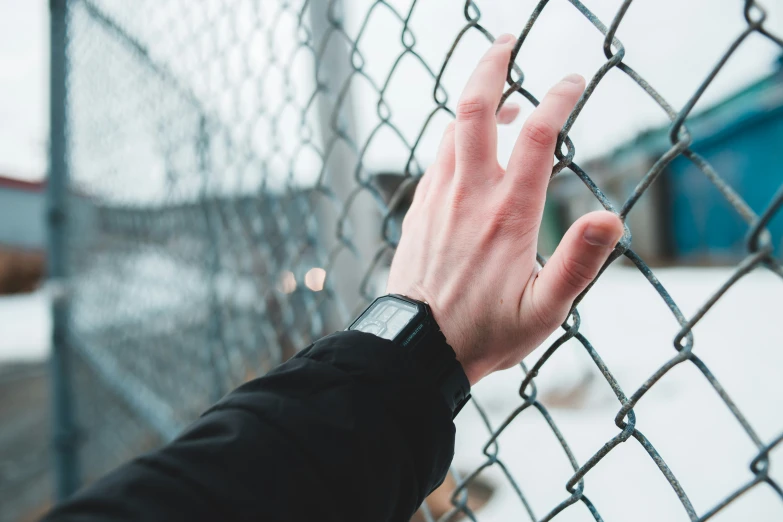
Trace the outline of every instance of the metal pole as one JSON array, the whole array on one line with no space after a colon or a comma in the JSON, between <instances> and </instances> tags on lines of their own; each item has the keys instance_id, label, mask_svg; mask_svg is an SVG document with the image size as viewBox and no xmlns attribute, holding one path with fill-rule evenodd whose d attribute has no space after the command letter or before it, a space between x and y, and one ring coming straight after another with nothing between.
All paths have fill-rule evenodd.
<instances>
[{"instance_id":1,"label":"metal pole","mask_svg":"<svg viewBox=\"0 0 783 522\"><path fill-rule=\"evenodd\" d=\"M67 73L66 52L67 37L66 28L67 9L65 0L50 0L50 149L47 191L48 247L47 253L49 286L52 290L52 309L51 391L53 414L52 438L56 481L56 499L63 500L78 489L80 480L78 463L76 430L73 414L70 362L71 356L68 341L68 308L66 287L67 275L66 244L68 173L66 135L66 77Z\"/></svg>"},{"instance_id":2,"label":"metal pole","mask_svg":"<svg viewBox=\"0 0 783 522\"><path fill-rule=\"evenodd\" d=\"M199 130L197 146L199 158L199 167L202 177L202 188L200 202L207 233L208 249L206 263L206 267L209 274L208 289L208 314L207 337L205 345L205 362L209 367L213 379L212 402L217 402L227 390L223 380L228 374L228 368L224 368L218 353L225 354L227 350L224 344L223 328L220 304L218 298L217 280L220 273L220 256L219 233L209 197L208 184L212 173L209 156L210 138L208 130L206 117L202 114L199 123ZM219 198L215 197L213 204L220 205Z\"/></svg>"},{"instance_id":3,"label":"metal pole","mask_svg":"<svg viewBox=\"0 0 783 522\"><path fill-rule=\"evenodd\" d=\"M335 28L331 19L341 20L343 13L343 2L339 0L312 0L309 6L313 44L318 52L323 50L319 63L315 64L316 79L324 94L318 98L318 111L322 141L326 145L338 136L338 129L331 126L335 111L339 111L341 116L338 126L347 136L356 137L351 92L347 94L341 105L337 107L337 96L354 71L351 62L350 48L339 35L331 34ZM363 301L359 291L362 277L380 242L380 212L374 202L367 198L359 197L352 203L348 218L352 232L351 239L356 249L355 255L346 249L342 250L327 276L340 303L344 305L342 321L346 321ZM344 205L357 183L354 176L356 168L357 156L345 146L336 146L329 156L327 169L328 183L339 201ZM336 224L340 215L340 210L325 202L319 209L321 223ZM336 230L334 235L326 238L326 247L330 251L337 245ZM338 324L331 327L344 328L347 324Z\"/></svg>"}]
</instances>

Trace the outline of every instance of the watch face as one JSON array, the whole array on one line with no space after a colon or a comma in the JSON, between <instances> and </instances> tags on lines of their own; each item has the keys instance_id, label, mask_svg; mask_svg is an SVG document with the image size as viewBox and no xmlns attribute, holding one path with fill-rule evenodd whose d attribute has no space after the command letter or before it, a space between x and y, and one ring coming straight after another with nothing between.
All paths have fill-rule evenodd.
<instances>
[{"instance_id":1,"label":"watch face","mask_svg":"<svg viewBox=\"0 0 783 522\"><path fill-rule=\"evenodd\" d=\"M387 297L375 301L349 329L370 333L389 340L394 340L418 313L417 307L413 304L391 297Z\"/></svg>"}]
</instances>

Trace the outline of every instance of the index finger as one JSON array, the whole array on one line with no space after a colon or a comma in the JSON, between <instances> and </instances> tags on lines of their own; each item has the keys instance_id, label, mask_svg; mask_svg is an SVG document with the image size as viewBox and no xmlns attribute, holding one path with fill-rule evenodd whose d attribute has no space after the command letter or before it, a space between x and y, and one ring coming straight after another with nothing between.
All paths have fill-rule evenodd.
<instances>
[{"instance_id":1,"label":"index finger","mask_svg":"<svg viewBox=\"0 0 783 522\"><path fill-rule=\"evenodd\" d=\"M497 123L495 113L502 95L509 62L515 39L512 35L505 34L497 38L492 46L485 54L472 74L463 91L457 106L455 139L456 151L456 177L458 182L467 180L478 172L487 172L482 168L488 161L497 162Z\"/></svg>"}]
</instances>

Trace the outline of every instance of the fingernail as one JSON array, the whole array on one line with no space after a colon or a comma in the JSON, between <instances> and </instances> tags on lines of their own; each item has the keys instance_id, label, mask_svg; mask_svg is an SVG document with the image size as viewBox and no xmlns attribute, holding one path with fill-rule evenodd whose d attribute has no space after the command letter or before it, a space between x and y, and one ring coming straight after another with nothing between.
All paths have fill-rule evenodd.
<instances>
[{"instance_id":1,"label":"fingernail","mask_svg":"<svg viewBox=\"0 0 783 522\"><path fill-rule=\"evenodd\" d=\"M588 225L583 234L584 240L589 244L596 246L606 247L615 245L619 239L611 229L593 225Z\"/></svg>"},{"instance_id":2,"label":"fingernail","mask_svg":"<svg viewBox=\"0 0 783 522\"><path fill-rule=\"evenodd\" d=\"M560 81L562 82L576 84L581 84L584 80L582 76L578 74L569 74Z\"/></svg>"},{"instance_id":3,"label":"fingernail","mask_svg":"<svg viewBox=\"0 0 783 522\"><path fill-rule=\"evenodd\" d=\"M502 45L507 44L515 40L514 36L510 34L502 34L496 39L494 43L498 45Z\"/></svg>"}]
</instances>

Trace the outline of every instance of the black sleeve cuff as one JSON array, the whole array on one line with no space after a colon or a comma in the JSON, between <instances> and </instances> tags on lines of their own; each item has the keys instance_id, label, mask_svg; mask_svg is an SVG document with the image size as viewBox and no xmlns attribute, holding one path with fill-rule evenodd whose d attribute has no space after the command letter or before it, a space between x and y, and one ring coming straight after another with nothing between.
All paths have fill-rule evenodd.
<instances>
[{"instance_id":1,"label":"black sleeve cuff","mask_svg":"<svg viewBox=\"0 0 783 522\"><path fill-rule=\"evenodd\" d=\"M218 403L213 409L238 408L251 411L259 409L260 397L271 394L287 399L279 400L281 407L272 411L266 408L260 413L267 420L284 428L299 446L309 448L309 454L318 460L316 467L333 474L338 470L346 490L364 499L369 513L384 506L387 514L394 513L404 518L388 517L383 520L401 520L412 515L430 492L443 482L453 457L455 432L451 411L429 374L425 374L408 351L378 336L356 331L334 333L318 341L264 377L247 383ZM292 401L296 408L283 406Z\"/></svg>"}]
</instances>

